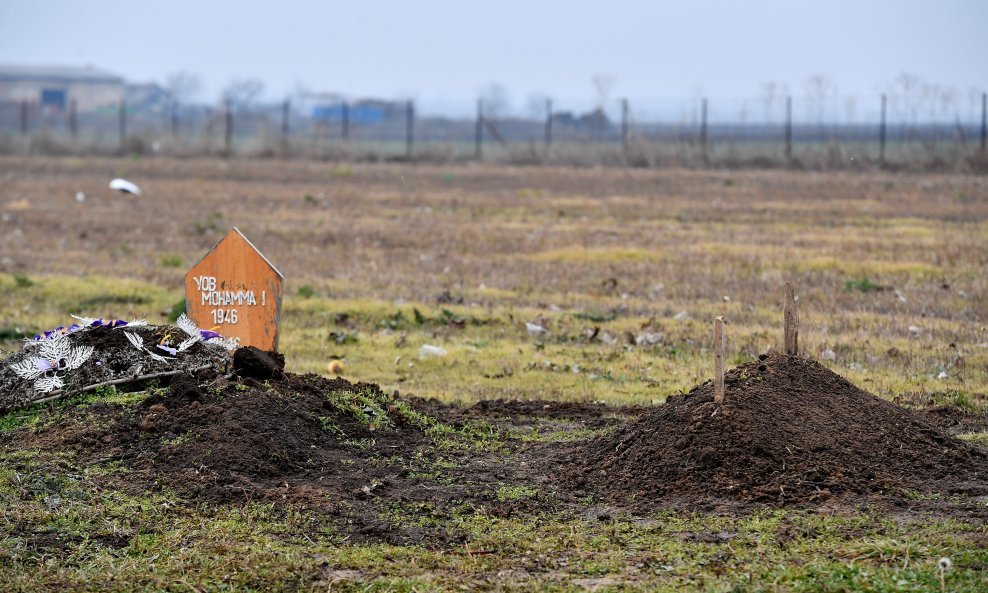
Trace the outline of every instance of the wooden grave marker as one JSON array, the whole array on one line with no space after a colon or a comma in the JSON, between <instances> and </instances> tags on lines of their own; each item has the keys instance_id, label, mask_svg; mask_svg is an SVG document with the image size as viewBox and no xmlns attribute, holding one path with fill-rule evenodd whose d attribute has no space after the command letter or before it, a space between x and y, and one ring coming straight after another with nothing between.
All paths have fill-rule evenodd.
<instances>
[{"instance_id":1,"label":"wooden grave marker","mask_svg":"<svg viewBox=\"0 0 988 593\"><path fill-rule=\"evenodd\" d=\"M284 277L238 229L234 228L191 268L185 277L186 305L188 315L200 328L213 328L224 337L237 339L241 346L253 346L265 350L276 350L279 336L279 323Z\"/></svg>"}]
</instances>

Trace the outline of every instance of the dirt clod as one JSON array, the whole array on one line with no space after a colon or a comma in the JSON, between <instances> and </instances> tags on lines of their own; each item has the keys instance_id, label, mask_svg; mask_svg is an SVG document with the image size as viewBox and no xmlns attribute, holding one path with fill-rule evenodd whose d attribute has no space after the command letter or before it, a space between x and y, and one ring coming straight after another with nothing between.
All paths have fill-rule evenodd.
<instances>
[{"instance_id":1,"label":"dirt clod","mask_svg":"<svg viewBox=\"0 0 988 593\"><path fill-rule=\"evenodd\" d=\"M285 358L283 354L272 351L268 352L253 346L247 346L236 350L233 359L235 372L241 377L261 380L284 379Z\"/></svg>"}]
</instances>

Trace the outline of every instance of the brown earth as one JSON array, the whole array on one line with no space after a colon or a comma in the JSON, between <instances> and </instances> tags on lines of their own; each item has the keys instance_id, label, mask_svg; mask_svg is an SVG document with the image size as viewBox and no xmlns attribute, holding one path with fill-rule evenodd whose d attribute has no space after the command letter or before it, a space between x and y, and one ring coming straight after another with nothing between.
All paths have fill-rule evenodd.
<instances>
[{"instance_id":1,"label":"brown earth","mask_svg":"<svg viewBox=\"0 0 988 593\"><path fill-rule=\"evenodd\" d=\"M495 444L486 448L471 439L470 426L478 425L477 434L499 432L485 422L483 414L414 398L407 400L383 393L378 386L310 375L280 374L263 383L253 377L279 368L277 355L244 349L235 353L235 364L246 377L208 371L175 377L167 387L134 404L75 405L51 411L52 421L36 432L23 430L0 436L0 446L47 451L70 451L82 464L121 463L128 472L104 476L106 486L132 492L172 492L194 504L239 504L249 501L265 501L320 510L352 539L442 544L460 536L447 528L401 528L381 515L388 508L415 508L446 517L465 508L482 507L495 514L512 515L557 507L545 476L536 471L530 448L517 442ZM621 410L593 404L568 404L552 416L526 422L537 430L573 429L587 422L612 423ZM510 403L499 402L486 418L501 422L501 415L517 418L558 405L552 402L524 402L514 411ZM525 484L543 489L546 495L519 500L498 500L499 487ZM379 406L387 414L375 418L372 406ZM439 425L445 430L438 436L428 428Z\"/></svg>"},{"instance_id":2,"label":"brown earth","mask_svg":"<svg viewBox=\"0 0 988 593\"><path fill-rule=\"evenodd\" d=\"M867 393L814 361L776 355L738 366L727 374L725 402L719 406L713 403L713 382L705 382L684 395L670 398L667 403L613 433L575 446L559 458L561 484L578 490L592 492L639 509L669 506L807 505L836 500L852 503L876 496L894 498L911 492L982 496L988 494L988 453L954 438L918 414Z\"/></svg>"},{"instance_id":3,"label":"brown earth","mask_svg":"<svg viewBox=\"0 0 988 593\"><path fill-rule=\"evenodd\" d=\"M96 478L104 486L138 494L146 491L173 493L193 504L234 504L261 501L316 510L350 539L443 546L462 537L447 519L479 510L504 516L528 516L559 511L600 517L672 507L740 512L758 506L853 507L867 501L902 506L908 492L977 496L988 495L988 453L953 438L919 414L866 393L813 361L778 356L742 365L728 372L726 403L715 407L709 381L657 408L620 408L591 403L492 400L461 408L440 402L386 394L376 385L281 372L278 355L243 349L234 355L241 377L207 369L196 376L180 375L136 404L77 404L53 410L41 429L0 434L0 447L71 452L78 464L120 463L126 470ZM595 439L514 438L584 429L600 431ZM936 502L936 510L950 514L978 512L968 503ZM388 516L387 512L424 517L422 527ZM612 506L586 509L587 493ZM527 487L524 496L501 496L518 485ZM904 503L906 513L927 502Z\"/></svg>"}]
</instances>

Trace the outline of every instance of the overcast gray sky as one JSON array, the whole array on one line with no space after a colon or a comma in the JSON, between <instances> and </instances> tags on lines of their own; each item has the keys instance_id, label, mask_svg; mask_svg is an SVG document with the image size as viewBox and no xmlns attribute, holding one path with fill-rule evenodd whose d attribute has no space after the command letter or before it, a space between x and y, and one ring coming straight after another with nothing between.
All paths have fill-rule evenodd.
<instances>
[{"instance_id":1,"label":"overcast gray sky","mask_svg":"<svg viewBox=\"0 0 988 593\"><path fill-rule=\"evenodd\" d=\"M230 79L252 77L265 81L268 99L279 99L302 85L312 90L341 92L354 96L412 97L430 105L467 109L481 90L494 81L506 87L513 107L520 112L532 94L551 94L559 101L594 101L593 75L606 74L614 79L612 94L640 101L707 95L728 98L760 96L763 82L785 83L796 94L813 74L827 76L842 94L872 95L903 71L966 93L988 87L988 0L790 0L573 1L505 0L478 3L461 0L277 2L227 1L0 0L0 63L96 65L135 80L163 80L168 72L189 71L203 79L202 100L214 100Z\"/></svg>"}]
</instances>

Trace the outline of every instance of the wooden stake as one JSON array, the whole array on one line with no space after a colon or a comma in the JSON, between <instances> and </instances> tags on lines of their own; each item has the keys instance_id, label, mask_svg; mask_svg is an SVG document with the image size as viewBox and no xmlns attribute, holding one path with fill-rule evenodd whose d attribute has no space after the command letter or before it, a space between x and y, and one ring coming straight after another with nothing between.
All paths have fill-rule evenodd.
<instances>
[{"instance_id":1,"label":"wooden stake","mask_svg":"<svg viewBox=\"0 0 988 593\"><path fill-rule=\"evenodd\" d=\"M714 403L719 404L723 402L725 393L724 370L724 361L726 341L725 324L724 320L722 316L717 316L714 321L714 352L715 356L714 369L714 386L715 390Z\"/></svg>"},{"instance_id":2,"label":"wooden stake","mask_svg":"<svg viewBox=\"0 0 988 593\"><path fill-rule=\"evenodd\" d=\"M784 344L786 356L798 356L798 330L799 322L798 307L793 288L790 282L785 282L784 287Z\"/></svg>"}]
</instances>

